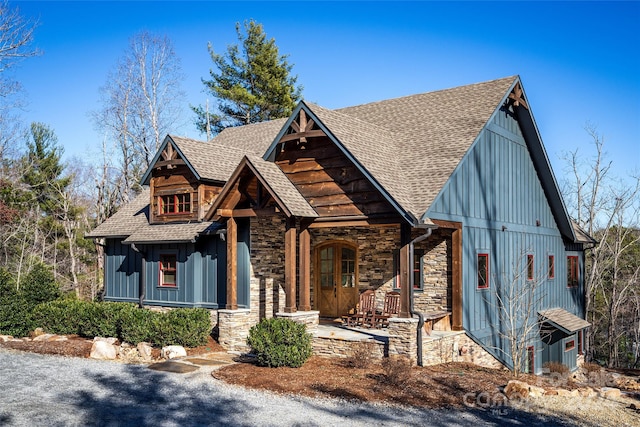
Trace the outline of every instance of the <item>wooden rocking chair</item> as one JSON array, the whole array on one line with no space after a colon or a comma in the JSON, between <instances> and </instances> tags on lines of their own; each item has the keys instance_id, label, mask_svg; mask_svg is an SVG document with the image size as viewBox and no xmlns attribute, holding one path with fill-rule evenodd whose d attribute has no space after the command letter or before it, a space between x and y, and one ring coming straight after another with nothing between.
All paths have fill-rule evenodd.
<instances>
[{"instance_id":1,"label":"wooden rocking chair","mask_svg":"<svg viewBox=\"0 0 640 427\"><path fill-rule=\"evenodd\" d=\"M400 310L400 293L395 291L390 291L385 294L383 309L381 313L376 313L374 316L373 323L376 328L386 326L388 326L390 317L394 317L398 315Z\"/></svg>"},{"instance_id":2,"label":"wooden rocking chair","mask_svg":"<svg viewBox=\"0 0 640 427\"><path fill-rule=\"evenodd\" d=\"M374 326L375 304L375 290L366 290L359 295L359 302L355 314L342 317L346 320L347 326L365 326L370 327Z\"/></svg>"}]
</instances>

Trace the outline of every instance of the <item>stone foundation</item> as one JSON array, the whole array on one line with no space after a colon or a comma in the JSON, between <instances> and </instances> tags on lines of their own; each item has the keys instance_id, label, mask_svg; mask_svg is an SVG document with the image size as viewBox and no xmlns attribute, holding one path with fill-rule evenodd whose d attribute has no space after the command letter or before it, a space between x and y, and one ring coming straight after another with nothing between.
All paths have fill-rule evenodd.
<instances>
[{"instance_id":1,"label":"stone foundation","mask_svg":"<svg viewBox=\"0 0 640 427\"><path fill-rule=\"evenodd\" d=\"M385 356L385 344L386 343L369 338L359 341L347 340L339 338L319 337L314 337L312 344L313 346L313 354L319 356L345 358L352 357L357 347L363 343L370 343L373 358L380 359Z\"/></svg>"},{"instance_id":2,"label":"stone foundation","mask_svg":"<svg viewBox=\"0 0 640 427\"><path fill-rule=\"evenodd\" d=\"M425 336L423 333L423 366L434 365L451 362L466 362L489 368L501 368L505 366L497 360L497 359L474 341L467 336L465 332L462 331L458 332L451 332L441 335Z\"/></svg>"},{"instance_id":3,"label":"stone foundation","mask_svg":"<svg viewBox=\"0 0 640 427\"><path fill-rule=\"evenodd\" d=\"M237 351L244 352L250 350L246 342L249 334L249 329L255 324L252 318L251 309L226 310L218 310L218 340L220 345L229 351Z\"/></svg>"}]
</instances>

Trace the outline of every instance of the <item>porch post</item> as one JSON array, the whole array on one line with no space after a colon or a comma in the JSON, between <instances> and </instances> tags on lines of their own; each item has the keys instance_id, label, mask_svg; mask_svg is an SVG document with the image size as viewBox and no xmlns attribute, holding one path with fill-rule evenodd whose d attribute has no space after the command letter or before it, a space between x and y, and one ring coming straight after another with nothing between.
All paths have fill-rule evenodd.
<instances>
[{"instance_id":1,"label":"porch post","mask_svg":"<svg viewBox=\"0 0 640 427\"><path fill-rule=\"evenodd\" d=\"M284 312L287 313L294 313L297 311L296 306L296 228L296 222L294 217L289 217L286 222L285 241L285 295L286 293Z\"/></svg>"},{"instance_id":2,"label":"porch post","mask_svg":"<svg viewBox=\"0 0 640 427\"><path fill-rule=\"evenodd\" d=\"M401 225L400 236L400 252L399 257L400 271L400 275L399 279L400 283L400 310L399 317L404 318L411 318L410 307L411 289L409 289L410 283L409 273L411 275L409 255L409 250L411 238L411 229L410 225L403 222Z\"/></svg>"},{"instance_id":3,"label":"porch post","mask_svg":"<svg viewBox=\"0 0 640 427\"><path fill-rule=\"evenodd\" d=\"M226 295L227 293L226 309L235 310L238 308L237 301L237 225L236 220L231 216L227 221L227 233L226 237L227 243L227 284Z\"/></svg>"},{"instance_id":4,"label":"porch post","mask_svg":"<svg viewBox=\"0 0 640 427\"><path fill-rule=\"evenodd\" d=\"M452 234L452 318L452 329L455 331L459 331L463 330L463 321L462 317L463 309L462 282L462 226L454 230Z\"/></svg>"},{"instance_id":5,"label":"porch post","mask_svg":"<svg viewBox=\"0 0 640 427\"><path fill-rule=\"evenodd\" d=\"M310 260L311 256L310 251L310 233L307 224L301 224L299 242L299 279L300 283L299 302L299 307L301 311L311 311L310 298Z\"/></svg>"}]
</instances>

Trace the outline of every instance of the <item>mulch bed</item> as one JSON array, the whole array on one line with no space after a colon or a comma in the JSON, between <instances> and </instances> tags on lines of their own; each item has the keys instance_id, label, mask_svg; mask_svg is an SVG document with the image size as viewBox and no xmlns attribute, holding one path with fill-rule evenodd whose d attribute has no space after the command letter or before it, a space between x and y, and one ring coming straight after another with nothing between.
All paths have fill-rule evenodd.
<instances>
[{"instance_id":1,"label":"mulch bed","mask_svg":"<svg viewBox=\"0 0 640 427\"><path fill-rule=\"evenodd\" d=\"M465 402L465 395L471 393L475 396L482 392L487 392L493 395L512 378L508 371L484 368L464 363L451 363L428 367L412 367L408 372L389 372L378 362L373 362L366 368L359 369L351 366L347 360L314 356L300 368L270 368L257 366L252 363L239 363L223 367L211 373L215 378L247 387L289 394L298 394L313 397L328 397L367 402L389 402L398 404L432 408L447 407L463 407ZM524 381L535 382L535 377L522 376Z\"/></svg>"}]
</instances>

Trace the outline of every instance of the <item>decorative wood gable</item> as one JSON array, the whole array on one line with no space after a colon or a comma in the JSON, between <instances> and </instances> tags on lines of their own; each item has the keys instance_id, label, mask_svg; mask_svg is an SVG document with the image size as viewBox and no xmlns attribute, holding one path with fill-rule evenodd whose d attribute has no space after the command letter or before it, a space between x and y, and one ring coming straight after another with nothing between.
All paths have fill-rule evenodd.
<instances>
[{"instance_id":1,"label":"decorative wood gable","mask_svg":"<svg viewBox=\"0 0 640 427\"><path fill-rule=\"evenodd\" d=\"M156 171L160 171L164 168L170 170L175 168L178 166L182 166L186 165L184 159L180 158L178 151L174 149L173 143L168 142L165 146L160 152L160 160L156 162L153 166Z\"/></svg>"},{"instance_id":2,"label":"decorative wood gable","mask_svg":"<svg viewBox=\"0 0 640 427\"><path fill-rule=\"evenodd\" d=\"M274 165L259 158L251 160L245 156L207 213L206 218L215 221L225 218L240 217L251 217L281 213L287 217L307 217L315 218L317 215L282 172Z\"/></svg>"},{"instance_id":3,"label":"decorative wood gable","mask_svg":"<svg viewBox=\"0 0 640 427\"><path fill-rule=\"evenodd\" d=\"M205 213L221 189L221 186L203 184L193 168L172 139L168 135L154 158L141 183L150 185L150 223L161 223L201 221Z\"/></svg>"},{"instance_id":4,"label":"decorative wood gable","mask_svg":"<svg viewBox=\"0 0 640 427\"><path fill-rule=\"evenodd\" d=\"M268 157L277 165L316 212L320 218L316 220L315 227L324 222L328 224L338 221L350 221L355 225L359 223L363 225L377 222L400 221L398 212L375 186L370 177L363 173L361 166L356 164L346 150L325 128L314 115L301 107L290 121L275 144L267 153ZM375 140L370 146L375 147Z\"/></svg>"},{"instance_id":5,"label":"decorative wood gable","mask_svg":"<svg viewBox=\"0 0 640 427\"><path fill-rule=\"evenodd\" d=\"M529 110L528 105L524 97L524 93L521 85L519 81L515 85L513 89L508 96L508 103L509 103L516 107L521 106L528 110Z\"/></svg>"}]
</instances>

